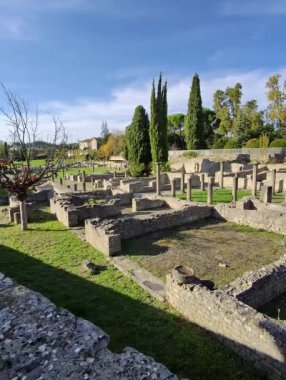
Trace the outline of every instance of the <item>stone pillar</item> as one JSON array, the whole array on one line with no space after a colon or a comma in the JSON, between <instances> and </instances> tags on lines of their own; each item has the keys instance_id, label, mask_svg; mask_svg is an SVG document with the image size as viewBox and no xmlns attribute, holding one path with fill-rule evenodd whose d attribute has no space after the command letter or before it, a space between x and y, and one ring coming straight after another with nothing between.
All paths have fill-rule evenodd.
<instances>
[{"instance_id":1,"label":"stone pillar","mask_svg":"<svg viewBox=\"0 0 286 380\"><path fill-rule=\"evenodd\" d=\"M276 169L273 169L271 172L271 181L272 191L272 195L276 194L275 193L276 177Z\"/></svg>"},{"instance_id":2,"label":"stone pillar","mask_svg":"<svg viewBox=\"0 0 286 380\"><path fill-rule=\"evenodd\" d=\"M190 176L187 180L187 201L191 201L192 189L192 177Z\"/></svg>"},{"instance_id":3,"label":"stone pillar","mask_svg":"<svg viewBox=\"0 0 286 380\"><path fill-rule=\"evenodd\" d=\"M171 179L171 195L172 197L176 197L176 181L175 179Z\"/></svg>"},{"instance_id":4,"label":"stone pillar","mask_svg":"<svg viewBox=\"0 0 286 380\"><path fill-rule=\"evenodd\" d=\"M264 185L261 187L260 200L265 203L270 203L272 202L272 198L273 190L272 186Z\"/></svg>"},{"instance_id":5,"label":"stone pillar","mask_svg":"<svg viewBox=\"0 0 286 380\"><path fill-rule=\"evenodd\" d=\"M209 178L209 180L207 190L207 203L209 204L213 204L213 178Z\"/></svg>"},{"instance_id":6,"label":"stone pillar","mask_svg":"<svg viewBox=\"0 0 286 380\"><path fill-rule=\"evenodd\" d=\"M258 164L253 164L253 168L252 183L252 195L256 197L257 195L257 176Z\"/></svg>"},{"instance_id":7,"label":"stone pillar","mask_svg":"<svg viewBox=\"0 0 286 380\"><path fill-rule=\"evenodd\" d=\"M234 175L233 179L232 196L232 201L236 202L237 200L238 184L238 173L235 173L235 177Z\"/></svg>"},{"instance_id":8,"label":"stone pillar","mask_svg":"<svg viewBox=\"0 0 286 380\"><path fill-rule=\"evenodd\" d=\"M185 177L185 173L184 170L181 174L180 190L183 194L184 193Z\"/></svg>"},{"instance_id":9,"label":"stone pillar","mask_svg":"<svg viewBox=\"0 0 286 380\"><path fill-rule=\"evenodd\" d=\"M156 193L159 197L161 194L161 188L160 173L160 164L159 162L155 165L157 166L156 170L157 168L156 179Z\"/></svg>"},{"instance_id":10,"label":"stone pillar","mask_svg":"<svg viewBox=\"0 0 286 380\"><path fill-rule=\"evenodd\" d=\"M14 224L20 224L21 222L21 216L20 212L14 212L13 215L13 220Z\"/></svg>"},{"instance_id":11,"label":"stone pillar","mask_svg":"<svg viewBox=\"0 0 286 380\"><path fill-rule=\"evenodd\" d=\"M222 162L224 161L220 162L220 178L219 182L220 184L220 188L223 188L224 174L224 162Z\"/></svg>"},{"instance_id":12,"label":"stone pillar","mask_svg":"<svg viewBox=\"0 0 286 380\"><path fill-rule=\"evenodd\" d=\"M74 184L74 191L77 191L77 184Z\"/></svg>"},{"instance_id":13,"label":"stone pillar","mask_svg":"<svg viewBox=\"0 0 286 380\"><path fill-rule=\"evenodd\" d=\"M84 181L82 185L83 186L83 190L85 193L86 189L86 183Z\"/></svg>"},{"instance_id":14,"label":"stone pillar","mask_svg":"<svg viewBox=\"0 0 286 380\"><path fill-rule=\"evenodd\" d=\"M114 172L114 178L116 178L116 169Z\"/></svg>"},{"instance_id":15,"label":"stone pillar","mask_svg":"<svg viewBox=\"0 0 286 380\"><path fill-rule=\"evenodd\" d=\"M61 177L60 179L60 183L62 186L63 182L63 179Z\"/></svg>"},{"instance_id":16,"label":"stone pillar","mask_svg":"<svg viewBox=\"0 0 286 380\"><path fill-rule=\"evenodd\" d=\"M205 179L205 175L206 174L202 173L200 175L200 190L204 191L205 189L205 185L204 183Z\"/></svg>"}]
</instances>

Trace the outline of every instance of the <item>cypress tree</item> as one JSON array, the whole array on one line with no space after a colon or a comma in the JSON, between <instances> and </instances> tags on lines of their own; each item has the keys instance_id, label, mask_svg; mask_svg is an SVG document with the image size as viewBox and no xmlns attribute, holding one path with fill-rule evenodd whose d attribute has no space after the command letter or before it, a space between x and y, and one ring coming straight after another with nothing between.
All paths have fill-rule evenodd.
<instances>
[{"instance_id":1,"label":"cypress tree","mask_svg":"<svg viewBox=\"0 0 286 380\"><path fill-rule=\"evenodd\" d=\"M156 94L154 80L152 84L151 99L151 107L150 136L151 150L153 163L159 162L166 163L168 160L168 152L167 129L167 82L164 83L162 88L162 75L160 74L158 82L157 92Z\"/></svg>"},{"instance_id":2,"label":"cypress tree","mask_svg":"<svg viewBox=\"0 0 286 380\"><path fill-rule=\"evenodd\" d=\"M191 89L188 102L188 109L185 120L185 134L186 142L188 149L200 149L205 147L204 136L205 138L203 116L202 102L200 90L200 80L198 74L195 74L193 78L192 83Z\"/></svg>"},{"instance_id":3,"label":"cypress tree","mask_svg":"<svg viewBox=\"0 0 286 380\"><path fill-rule=\"evenodd\" d=\"M168 161L168 117L167 96L167 82L165 82L162 92L162 101L161 122L162 133L161 134L162 140L161 144L162 148L162 162L165 162L164 163Z\"/></svg>"},{"instance_id":4,"label":"cypress tree","mask_svg":"<svg viewBox=\"0 0 286 380\"><path fill-rule=\"evenodd\" d=\"M140 176L149 172L149 165L151 161L151 151L149 133L149 119L147 114L143 106L139 105L135 109L131 125L126 129L126 142L128 159L130 167L130 171L132 176Z\"/></svg>"}]
</instances>

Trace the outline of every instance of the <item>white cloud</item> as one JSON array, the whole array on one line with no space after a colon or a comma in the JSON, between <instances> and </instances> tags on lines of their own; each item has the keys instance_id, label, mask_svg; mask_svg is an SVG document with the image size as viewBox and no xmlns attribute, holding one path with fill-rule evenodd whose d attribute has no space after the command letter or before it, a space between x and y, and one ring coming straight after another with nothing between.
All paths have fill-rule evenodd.
<instances>
[{"instance_id":1,"label":"white cloud","mask_svg":"<svg viewBox=\"0 0 286 380\"><path fill-rule=\"evenodd\" d=\"M0 19L0 38L10 39L22 41L29 41L34 40L36 39L36 35L31 26L28 22L24 21L24 19L16 18L2 17L2 19Z\"/></svg>"},{"instance_id":2,"label":"white cloud","mask_svg":"<svg viewBox=\"0 0 286 380\"><path fill-rule=\"evenodd\" d=\"M226 16L257 16L286 15L286 4L285 0L227 0L222 3L220 7L220 14Z\"/></svg>"},{"instance_id":3,"label":"white cloud","mask_svg":"<svg viewBox=\"0 0 286 380\"><path fill-rule=\"evenodd\" d=\"M110 129L123 129L130 123L134 109L138 104L142 104L149 113L151 81L150 77L150 81L131 83L123 87L113 89L110 95L109 99L102 100L86 99L77 99L73 102L55 101L43 103L39 105L40 118L40 124L42 127L42 138L46 138L47 131L51 130L52 124L52 116L55 115L59 117L67 127L69 135L71 141L88 137L100 135L101 120L107 120ZM214 92L218 89L224 89L229 86L233 86L238 82L242 83L243 91L243 102L252 99L257 99L260 108L263 109L267 106L265 84L270 75L276 73L280 73L286 79L286 68L282 68L274 71L264 70L258 70L246 72L226 73L206 73L200 75L203 106L212 108ZM188 97L192 79L192 76L179 77L176 75L170 75L168 85L168 103L169 113L186 112Z\"/></svg>"}]
</instances>

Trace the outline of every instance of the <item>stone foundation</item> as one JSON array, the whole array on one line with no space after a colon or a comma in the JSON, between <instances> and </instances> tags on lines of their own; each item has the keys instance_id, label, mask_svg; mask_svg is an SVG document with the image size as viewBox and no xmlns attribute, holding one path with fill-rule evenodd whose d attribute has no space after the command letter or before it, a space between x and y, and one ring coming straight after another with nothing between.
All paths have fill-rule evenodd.
<instances>
[{"instance_id":1,"label":"stone foundation","mask_svg":"<svg viewBox=\"0 0 286 380\"><path fill-rule=\"evenodd\" d=\"M286 257L284 257L279 260L256 271L247 272L241 277L230 283L221 289L227 294L237 298L240 301L256 309L271 301L286 291Z\"/></svg>"},{"instance_id":2,"label":"stone foundation","mask_svg":"<svg viewBox=\"0 0 286 380\"><path fill-rule=\"evenodd\" d=\"M101 219L108 218L116 216L121 215L120 200L111 200L104 204L95 204L91 205L85 204L81 205L77 205L80 197L62 196L64 197L54 197L50 202L51 213L55 214L58 220L62 222L65 226L70 227L74 227L84 225L85 220L91 218L97 218ZM81 198L86 200L91 199Z\"/></svg>"},{"instance_id":3,"label":"stone foundation","mask_svg":"<svg viewBox=\"0 0 286 380\"><path fill-rule=\"evenodd\" d=\"M132 211L134 212L138 211L155 209L164 207L167 205L165 201L161 199L140 198L139 198L133 198L132 203Z\"/></svg>"},{"instance_id":4,"label":"stone foundation","mask_svg":"<svg viewBox=\"0 0 286 380\"><path fill-rule=\"evenodd\" d=\"M155 212L150 215L140 215L128 216L113 220L100 221L98 220L86 220L85 225L85 232L86 240L95 248L109 256L120 252L121 248L121 242L119 245L119 240L124 240L148 234L153 232L170 228L194 222L211 216L212 208L208 206L188 205L175 199L176 209L164 210L159 213ZM178 206L180 203L180 209Z\"/></svg>"},{"instance_id":5,"label":"stone foundation","mask_svg":"<svg viewBox=\"0 0 286 380\"><path fill-rule=\"evenodd\" d=\"M211 332L226 345L232 349L246 360L250 361L256 368L268 374L270 379L281 380L286 379L286 366L285 362L286 352L286 327L285 323L275 320L262 314L240 301L235 297L222 290L211 291L208 289L199 285L180 285L175 281L171 275L168 275L166 285L166 297L168 302L186 318L192 322ZM253 289L253 294L260 294L255 290L255 285ZM251 300L250 294L248 292L248 299ZM280 278L278 282L278 286L280 284Z\"/></svg>"},{"instance_id":6,"label":"stone foundation","mask_svg":"<svg viewBox=\"0 0 286 380\"><path fill-rule=\"evenodd\" d=\"M257 229L261 229L286 235L286 207L279 205L266 205L258 201L251 201L251 206L243 201L241 202L237 202L236 207L232 204L219 204L214 207L213 212L213 217L235 223L252 227Z\"/></svg>"}]
</instances>

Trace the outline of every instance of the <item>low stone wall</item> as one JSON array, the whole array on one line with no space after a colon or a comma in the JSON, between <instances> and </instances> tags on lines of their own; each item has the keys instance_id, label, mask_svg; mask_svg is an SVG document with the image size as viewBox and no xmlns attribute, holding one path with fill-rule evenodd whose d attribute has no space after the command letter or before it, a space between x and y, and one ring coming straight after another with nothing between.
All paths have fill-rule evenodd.
<instances>
[{"instance_id":1,"label":"low stone wall","mask_svg":"<svg viewBox=\"0 0 286 380\"><path fill-rule=\"evenodd\" d=\"M269 379L282 380L286 379L286 366L285 362L286 352L286 325L262 314L221 290L211 291L204 287L197 285L180 285L168 274L166 284L166 297L168 302L185 317L190 321L215 334L215 336L245 359L252 362L256 368L268 374Z\"/></svg>"},{"instance_id":2,"label":"low stone wall","mask_svg":"<svg viewBox=\"0 0 286 380\"><path fill-rule=\"evenodd\" d=\"M95 173L93 174L85 175L85 182L91 182L95 180L101 180L113 178L114 174L112 173L105 173L99 174ZM71 174L67 175L67 179L74 182L83 182L83 173L77 174Z\"/></svg>"},{"instance_id":3,"label":"low stone wall","mask_svg":"<svg viewBox=\"0 0 286 380\"><path fill-rule=\"evenodd\" d=\"M97 218L102 219L116 216L121 215L121 208L119 204L120 202L115 199L110 201L105 204L85 205L75 206L72 202L72 198L68 197L52 198L50 202L51 213L55 214L58 220L62 222L65 226L70 227L75 227L80 225L84 225L84 220L91 218Z\"/></svg>"},{"instance_id":4,"label":"low stone wall","mask_svg":"<svg viewBox=\"0 0 286 380\"><path fill-rule=\"evenodd\" d=\"M148 234L153 232L170 228L194 222L195 221L209 217L212 213L212 208L208 206L191 205L187 205L182 202L181 209L169 210L162 211L159 213L154 213L150 215L142 215L128 216L113 220L103 221L101 222L97 220L87 220L85 223L85 232L86 240L93 246L109 256L120 252L121 248L121 244L118 243L118 236L122 239L129 239ZM112 243L112 247L108 247L108 243ZM102 239L99 238L106 235L106 238Z\"/></svg>"},{"instance_id":5,"label":"low stone wall","mask_svg":"<svg viewBox=\"0 0 286 380\"><path fill-rule=\"evenodd\" d=\"M142 193L155 191L155 184L156 182L155 177L144 177L142 178L129 178L121 180L119 186L122 190L128 193Z\"/></svg>"},{"instance_id":6,"label":"low stone wall","mask_svg":"<svg viewBox=\"0 0 286 380\"><path fill-rule=\"evenodd\" d=\"M249 226L257 229L261 229L286 235L286 209L280 207L276 209L264 208L263 203L260 209L254 210L256 209L248 210L237 207L233 205L225 204L219 204L213 207L213 217L240 224Z\"/></svg>"},{"instance_id":7,"label":"low stone wall","mask_svg":"<svg viewBox=\"0 0 286 380\"><path fill-rule=\"evenodd\" d=\"M105 332L87 320L78 318L68 311L57 307L42 295L17 284L9 278L0 273L0 348L1 356L0 379L79 379L130 380L138 379L171 380L178 379L164 366L156 362L150 357L144 355L134 349L127 347L119 354L111 352L108 348L109 338Z\"/></svg>"},{"instance_id":8,"label":"low stone wall","mask_svg":"<svg viewBox=\"0 0 286 380\"><path fill-rule=\"evenodd\" d=\"M236 159L239 155L248 156L250 160L266 161L272 156L277 155L281 156L285 158L286 152L286 148L239 148L237 149L215 149L197 150L193 150L198 157L208 157L226 160L231 160ZM173 158L183 157L184 154L191 151L184 151L182 150L174 151L170 150L169 153L169 159L172 163Z\"/></svg>"},{"instance_id":9,"label":"low stone wall","mask_svg":"<svg viewBox=\"0 0 286 380\"><path fill-rule=\"evenodd\" d=\"M95 248L104 254L108 256L113 256L117 254L121 251L121 235L112 229L112 223L101 223L92 219L86 219L85 222L85 240L89 243Z\"/></svg>"},{"instance_id":10,"label":"low stone wall","mask_svg":"<svg viewBox=\"0 0 286 380\"><path fill-rule=\"evenodd\" d=\"M242 276L221 289L227 294L235 297L244 303L256 309L271 301L286 291L286 257L284 257L279 260L256 271L247 272Z\"/></svg>"},{"instance_id":11,"label":"low stone wall","mask_svg":"<svg viewBox=\"0 0 286 380\"><path fill-rule=\"evenodd\" d=\"M164 207L165 205L166 207L166 203L164 200L160 199L153 199L147 198L143 197L145 198L133 198L132 203L132 211L134 212L138 211L155 209Z\"/></svg>"}]
</instances>

